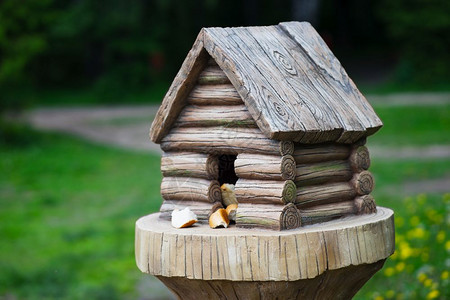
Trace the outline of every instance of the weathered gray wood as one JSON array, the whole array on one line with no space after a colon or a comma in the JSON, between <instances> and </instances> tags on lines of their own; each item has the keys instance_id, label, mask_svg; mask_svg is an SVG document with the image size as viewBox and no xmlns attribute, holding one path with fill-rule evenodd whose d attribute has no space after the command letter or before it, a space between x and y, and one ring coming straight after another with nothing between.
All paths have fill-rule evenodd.
<instances>
[{"instance_id":1,"label":"weathered gray wood","mask_svg":"<svg viewBox=\"0 0 450 300\"><path fill-rule=\"evenodd\" d=\"M309 299L313 300L330 299L342 300L347 299L351 299L360 289L377 271L381 269L385 261L384 259L372 264L366 264L355 266L350 266L336 270L327 271L321 275L314 278L294 281L241 281L219 280L195 280L182 277L170 277L156 276L180 299L184 299L188 300L193 299L240 299L244 300L249 299L269 300L276 299Z\"/></svg>"},{"instance_id":2,"label":"weathered gray wood","mask_svg":"<svg viewBox=\"0 0 450 300\"><path fill-rule=\"evenodd\" d=\"M198 220L206 224L208 220L209 216L211 212L219 202L213 202L215 203L198 201L174 200L164 200L160 208L160 218L170 221L173 210L177 209L181 210L187 207L197 215Z\"/></svg>"},{"instance_id":3,"label":"weathered gray wood","mask_svg":"<svg viewBox=\"0 0 450 300\"><path fill-rule=\"evenodd\" d=\"M200 153L184 152L166 152L162 154L161 163L161 170L164 177L192 177L217 180L219 176L219 168L217 156Z\"/></svg>"},{"instance_id":4,"label":"weathered gray wood","mask_svg":"<svg viewBox=\"0 0 450 300\"><path fill-rule=\"evenodd\" d=\"M377 209L376 208L375 200L374 200L373 196L369 195L366 195L355 198L354 203L355 201L355 209L357 214L364 214L375 213Z\"/></svg>"},{"instance_id":5,"label":"weathered gray wood","mask_svg":"<svg viewBox=\"0 0 450 300\"><path fill-rule=\"evenodd\" d=\"M336 202L336 203L320 205L307 208L300 208L301 221L303 225L318 223L328 221L338 217L349 215L355 213L355 208L354 201L345 201L343 202Z\"/></svg>"},{"instance_id":6,"label":"weathered gray wood","mask_svg":"<svg viewBox=\"0 0 450 300\"><path fill-rule=\"evenodd\" d=\"M354 147L350 156L349 159L352 169L355 172L361 172L368 169L370 166L370 158L368 149L364 146L360 146L358 147Z\"/></svg>"},{"instance_id":7,"label":"weathered gray wood","mask_svg":"<svg viewBox=\"0 0 450 300\"><path fill-rule=\"evenodd\" d=\"M179 127L208 127L215 126L238 127L251 127L255 128L257 127L255 122L244 105L237 105L229 106L219 105L201 106L191 105L185 107L181 113L174 126Z\"/></svg>"},{"instance_id":8,"label":"weathered gray wood","mask_svg":"<svg viewBox=\"0 0 450 300\"><path fill-rule=\"evenodd\" d=\"M198 223L191 227L180 230L172 227L169 221L159 219L157 214L144 217L136 222L136 263L140 270L153 275L181 277L201 280L206 283L210 280L226 280L227 282L292 281L303 279L314 278L331 270L341 270L346 267L371 264L386 258L395 251L393 214L391 210L379 207L377 213L338 219L331 222L281 232L257 229L250 230L231 226L227 228L211 230L207 224ZM349 277L342 274L340 282L350 283L359 276ZM313 291L311 295L328 295L320 289ZM196 295L197 299L202 291L198 290ZM319 298L326 299L331 297Z\"/></svg>"},{"instance_id":9,"label":"weathered gray wood","mask_svg":"<svg viewBox=\"0 0 450 300\"><path fill-rule=\"evenodd\" d=\"M278 155L280 150L278 141L267 139L258 128L211 127L207 128L194 128L173 128L169 134L165 136L161 143L161 148L165 151L200 151L210 153L215 153L236 154L245 152L252 153L271 154Z\"/></svg>"},{"instance_id":10,"label":"weathered gray wood","mask_svg":"<svg viewBox=\"0 0 450 300\"><path fill-rule=\"evenodd\" d=\"M279 206L259 204L244 204L239 204L236 216L236 226L243 228L261 228L277 230L281 230L297 228L301 226L300 215L299 210L291 203L285 206Z\"/></svg>"},{"instance_id":11,"label":"weathered gray wood","mask_svg":"<svg viewBox=\"0 0 450 300\"><path fill-rule=\"evenodd\" d=\"M312 186L301 187L297 187L297 194L295 202L296 205L301 208L314 206L339 201L344 201L353 199L356 195L356 192L354 188L350 183L346 182L339 183L334 183Z\"/></svg>"},{"instance_id":12,"label":"weathered gray wood","mask_svg":"<svg viewBox=\"0 0 450 300\"><path fill-rule=\"evenodd\" d=\"M163 177L161 185L161 195L166 200L178 200L191 201L216 202L222 200L220 186L218 181L191 177Z\"/></svg>"},{"instance_id":13,"label":"weathered gray wood","mask_svg":"<svg viewBox=\"0 0 450 300\"><path fill-rule=\"evenodd\" d=\"M321 37L309 23L305 22L285 22L278 25L290 38L296 42L304 53L321 72L321 77L323 83L322 87L326 86L330 88L331 92L338 97L341 107L349 113L355 113L356 119L367 131L366 135L370 135L376 132L383 124L367 101L347 74L341 65ZM344 131L339 142L349 142L349 138L355 141L352 136L354 134L350 131ZM351 117L348 113L344 115Z\"/></svg>"},{"instance_id":14,"label":"weathered gray wood","mask_svg":"<svg viewBox=\"0 0 450 300\"><path fill-rule=\"evenodd\" d=\"M201 30L192 48L188 54L164 98L152 124L150 132L150 137L154 143L159 143L164 136L168 133L172 125L181 111L185 104L185 99L196 83L199 75L206 65L209 58L209 56L203 47L203 30Z\"/></svg>"},{"instance_id":15,"label":"weathered gray wood","mask_svg":"<svg viewBox=\"0 0 450 300\"><path fill-rule=\"evenodd\" d=\"M305 98L300 98L287 84L283 74L267 60L266 56L261 50L256 41L243 35L244 29L230 28L207 28L205 32L204 41L206 49L224 71L243 99L259 127L268 137L283 140L293 140L293 135L298 140L310 140L319 132L334 131L334 127L329 124L318 124L317 120L311 111L309 106L303 102L297 103L289 99L298 99L305 102ZM282 136L287 132L289 136Z\"/></svg>"},{"instance_id":16,"label":"weathered gray wood","mask_svg":"<svg viewBox=\"0 0 450 300\"><path fill-rule=\"evenodd\" d=\"M201 84L225 84L230 83L229 79L228 78L225 74L220 68L219 66L215 65L209 65L202 71L198 79L198 83Z\"/></svg>"},{"instance_id":17,"label":"weathered gray wood","mask_svg":"<svg viewBox=\"0 0 450 300\"><path fill-rule=\"evenodd\" d=\"M223 84L219 85L198 85L194 87L192 91L189 95L187 99L187 103L194 105L242 105L243 102L240 96L237 92L233 85L229 84Z\"/></svg>"},{"instance_id":18,"label":"weathered gray wood","mask_svg":"<svg viewBox=\"0 0 450 300\"><path fill-rule=\"evenodd\" d=\"M291 180L283 181L255 180L239 178L235 186L235 192L238 203L249 203L272 204L276 204L280 205L289 203L294 201L296 196L296 186Z\"/></svg>"},{"instance_id":19,"label":"weathered gray wood","mask_svg":"<svg viewBox=\"0 0 450 300\"><path fill-rule=\"evenodd\" d=\"M374 180L372 174L368 171L362 171L364 172L354 174L354 175L351 181L357 194L360 195L367 195L371 193L374 187Z\"/></svg>"},{"instance_id":20,"label":"weathered gray wood","mask_svg":"<svg viewBox=\"0 0 450 300\"><path fill-rule=\"evenodd\" d=\"M235 163L235 169L236 175L240 178L270 180L291 180L295 179L296 173L296 167L294 159L291 155L279 156L258 154L242 153L237 156Z\"/></svg>"},{"instance_id":21,"label":"weathered gray wood","mask_svg":"<svg viewBox=\"0 0 450 300\"><path fill-rule=\"evenodd\" d=\"M317 162L322 162L332 160L343 160L348 158L352 149L348 145L336 144L324 144L312 145L296 144L295 147L294 153L292 154L297 164L305 164Z\"/></svg>"},{"instance_id":22,"label":"weathered gray wood","mask_svg":"<svg viewBox=\"0 0 450 300\"><path fill-rule=\"evenodd\" d=\"M319 163L296 165L296 176L294 180L297 186L315 185L320 184L336 182L344 182L348 181L352 178L353 174L349 162L342 160L337 161L327 161Z\"/></svg>"},{"instance_id":23,"label":"weathered gray wood","mask_svg":"<svg viewBox=\"0 0 450 300\"><path fill-rule=\"evenodd\" d=\"M280 153L282 156L287 155L293 155L295 147L295 146L294 142L290 141L280 141L279 148L280 146Z\"/></svg>"}]
</instances>

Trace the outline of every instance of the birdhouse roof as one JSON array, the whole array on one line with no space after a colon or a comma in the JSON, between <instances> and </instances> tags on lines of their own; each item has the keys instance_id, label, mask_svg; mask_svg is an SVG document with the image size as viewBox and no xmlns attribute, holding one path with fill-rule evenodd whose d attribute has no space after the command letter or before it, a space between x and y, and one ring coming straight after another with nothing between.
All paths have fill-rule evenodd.
<instances>
[{"instance_id":1,"label":"birdhouse roof","mask_svg":"<svg viewBox=\"0 0 450 300\"><path fill-rule=\"evenodd\" d=\"M370 105L349 77L337 59L314 28L308 22L285 22L275 26L223 28L206 28L202 29L165 97L152 125L150 136L157 144L169 131L185 104L186 98L194 86L200 73L206 65L211 56L227 76L241 97L259 128L268 138L305 143L337 142L352 143L363 137L374 134L383 124Z\"/></svg>"}]
</instances>

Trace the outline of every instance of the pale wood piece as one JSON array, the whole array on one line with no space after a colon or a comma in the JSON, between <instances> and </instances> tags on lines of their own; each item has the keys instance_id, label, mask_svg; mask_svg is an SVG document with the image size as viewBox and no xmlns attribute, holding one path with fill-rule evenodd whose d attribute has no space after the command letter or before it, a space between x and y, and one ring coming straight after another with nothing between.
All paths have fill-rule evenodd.
<instances>
[{"instance_id":1,"label":"pale wood piece","mask_svg":"<svg viewBox=\"0 0 450 300\"><path fill-rule=\"evenodd\" d=\"M171 221L171 214L173 210L178 209L182 210L187 207L197 215L199 221L207 223L210 214L219 208L223 208L220 202L213 202L215 203L207 202L197 201L175 200L164 200L160 208L160 218Z\"/></svg>"},{"instance_id":2,"label":"pale wood piece","mask_svg":"<svg viewBox=\"0 0 450 300\"><path fill-rule=\"evenodd\" d=\"M246 105L235 105L231 106L217 105L201 106L191 105L184 108L174 125L177 127L209 127L214 126L237 127L252 127L257 128L256 124L245 106Z\"/></svg>"},{"instance_id":3,"label":"pale wood piece","mask_svg":"<svg viewBox=\"0 0 450 300\"><path fill-rule=\"evenodd\" d=\"M300 212L302 225L313 224L328 221L340 217L353 214L355 213L355 206L354 201L345 201L343 202L338 202L330 204L325 204L316 206L312 206L307 208L300 208Z\"/></svg>"},{"instance_id":4,"label":"pale wood piece","mask_svg":"<svg viewBox=\"0 0 450 300\"><path fill-rule=\"evenodd\" d=\"M140 271L157 276L182 277L207 281L211 280L254 281L292 281L315 278L328 271L353 266L371 264L385 259L394 252L394 232L393 211L379 206L376 213L347 217L296 229L281 231L262 230L254 229L250 230L231 226L226 229L210 229L207 224L196 224L192 227L181 229L172 228L169 221L159 219L159 212L142 218L136 222L136 261Z\"/></svg>"},{"instance_id":5,"label":"pale wood piece","mask_svg":"<svg viewBox=\"0 0 450 300\"><path fill-rule=\"evenodd\" d=\"M244 228L260 228L276 230L281 230L297 228L301 226L301 218L299 210L295 206L294 204L290 203L285 206L279 206L259 204L254 204L240 203L237 210L236 217L236 226Z\"/></svg>"},{"instance_id":6,"label":"pale wood piece","mask_svg":"<svg viewBox=\"0 0 450 300\"><path fill-rule=\"evenodd\" d=\"M213 203L222 199L220 186L218 181L192 177L163 177L161 185L161 195L166 200L200 201Z\"/></svg>"},{"instance_id":7,"label":"pale wood piece","mask_svg":"<svg viewBox=\"0 0 450 300\"><path fill-rule=\"evenodd\" d=\"M245 152L250 153L257 153L278 155L280 150L279 142L265 137L259 129L255 128L211 127L207 128L200 128L195 127L191 128L173 128L169 134L162 139L161 148L165 151L197 151L209 153L228 154L236 154Z\"/></svg>"},{"instance_id":8,"label":"pale wood piece","mask_svg":"<svg viewBox=\"0 0 450 300\"><path fill-rule=\"evenodd\" d=\"M265 300L282 299L295 299L299 300L306 299L318 300L327 299L336 299L338 300L351 299L372 276L383 267L385 260L383 259L375 263L351 266L335 270L329 270L314 278L292 281L253 281L207 280L189 279L182 277L170 277L156 276L180 299L240 299L244 300L251 299Z\"/></svg>"},{"instance_id":9,"label":"pale wood piece","mask_svg":"<svg viewBox=\"0 0 450 300\"><path fill-rule=\"evenodd\" d=\"M240 178L251 179L274 180L293 180L296 176L296 167L294 159L291 155L279 156L258 154L240 153L235 161L235 169L236 175Z\"/></svg>"},{"instance_id":10,"label":"pale wood piece","mask_svg":"<svg viewBox=\"0 0 450 300\"><path fill-rule=\"evenodd\" d=\"M368 169L370 166L370 158L368 149L364 146L358 146L353 149L351 154L349 158L349 161L353 171L356 172L361 172Z\"/></svg>"},{"instance_id":11,"label":"pale wood piece","mask_svg":"<svg viewBox=\"0 0 450 300\"><path fill-rule=\"evenodd\" d=\"M213 85L218 84L229 84L230 82L228 78L218 65L208 65L202 72L199 77L198 79L198 83L201 84L209 84Z\"/></svg>"},{"instance_id":12,"label":"pale wood piece","mask_svg":"<svg viewBox=\"0 0 450 300\"><path fill-rule=\"evenodd\" d=\"M188 54L174 80L165 96L152 124L150 132L150 137L153 142L159 143L164 136L168 133L172 125L175 121L185 104L185 100L196 83L199 75L206 65L209 58L209 56L203 47L203 38L204 30L201 30L192 48Z\"/></svg>"},{"instance_id":13,"label":"pale wood piece","mask_svg":"<svg viewBox=\"0 0 450 300\"><path fill-rule=\"evenodd\" d=\"M348 158L351 152L349 145L331 144L307 145L296 144L295 147L294 153L292 154L297 164L305 164L318 162L322 162L332 160L343 160Z\"/></svg>"},{"instance_id":14,"label":"pale wood piece","mask_svg":"<svg viewBox=\"0 0 450 300\"><path fill-rule=\"evenodd\" d=\"M339 160L341 161L329 161L318 163L297 165L296 170L296 176L294 180L297 186L315 185L320 184L336 182L344 182L348 181L352 178L353 174L352 170L348 161Z\"/></svg>"},{"instance_id":15,"label":"pale wood piece","mask_svg":"<svg viewBox=\"0 0 450 300\"><path fill-rule=\"evenodd\" d=\"M372 174L368 171L363 171L363 172L355 174L354 175L351 181L357 194L360 195L367 195L371 193L374 187L374 180Z\"/></svg>"},{"instance_id":16,"label":"pale wood piece","mask_svg":"<svg viewBox=\"0 0 450 300\"><path fill-rule=\"evenodd\" d=\"M376 204L374 199L373 196L369 195L366 195L355 198L354 203L355 201L355 209L357 214L366 214L375 213L376 211Z\"/></svg>"},{"instance_id":17,"label":"pale wood piece","mask_svg":"<svg viewBox=\"0 0 450 300\"><path fill-rule=\"evenodd\" d=\"M296 201L295 200L296 196L296 187L294 182L290 180L282 181L245 179L239 178L235 185L235 193L238 204L243 203L276 204L281 205Z\"/></svg>"},{"instance_id":18,"label":"pale wood piece","mask_svg":"<svg viewBox=\"0 0 450 300\"><path fill-rule=\"evenodd\" d=\"M198 105L240 105L244 104L240 96L232 84L223 84L219 85L199 85L195 86L187 99L187 104Z\"/></svg>"},{"instance_id":19,"label":"pale wood piece","mask_svg":"<svg viewBox=\"0 0 450 300\"><path fill-rule=\"evenodd\" d=\"M356 195L355 189L350 183L346 182L342 182L338 183L333 183L321 185L301 187L297 187L297 195L295 200L295 204L301 208L313 206L330 203L330 202L343 201L354 199Z\"/></svg>"},{"instance_id":20,"label":"pale wood piece","mask_svg":"<svg viewBox=\"0 0 450 300\"><path fill-rule=\"evenodd\" d=\"M213 179L217 180L219 176L219 165L217 156L200 153L184 152L166 152L162 154L161 163L161 170L164 177L193 177L207 179Z\"/></svg>"}]
</instances>

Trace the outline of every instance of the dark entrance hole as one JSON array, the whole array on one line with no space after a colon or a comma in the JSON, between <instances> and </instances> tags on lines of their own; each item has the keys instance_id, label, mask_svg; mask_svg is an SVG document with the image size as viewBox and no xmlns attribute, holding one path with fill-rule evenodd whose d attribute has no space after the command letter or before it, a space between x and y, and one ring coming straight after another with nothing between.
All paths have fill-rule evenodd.
<instances>
[{"instance_id":1,"label":"dark entrance hole","mask_svg":"<svg viewBox=\"0 0 450 300\"><path fill-rule=\"evenodd\" d=\"M237 182L238 178L235 172L234 167L234 163L236 159L237 155L231 155L223 154L225 155L220 155L218 159L219 163L219 182L221 186L224 183L234 184Z\"/></svg>"}]
</instances>

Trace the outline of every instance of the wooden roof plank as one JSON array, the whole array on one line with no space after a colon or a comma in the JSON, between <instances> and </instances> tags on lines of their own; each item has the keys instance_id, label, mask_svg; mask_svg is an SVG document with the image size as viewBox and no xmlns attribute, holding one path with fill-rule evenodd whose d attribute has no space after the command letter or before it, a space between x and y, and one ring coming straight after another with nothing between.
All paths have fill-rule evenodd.
<instances>
[{"instance_id":1,"label":"wooden roof plank","mask_svg":"<svg viewBox=\"0 0 450 300\"><path fill-rule=\"evenodd\" d=\"M291 132L296 127L302 131L298 133L303 136L302 132L308 133L308 129L313 130L319 130L320 126L312 116L306 112L302 121L298 113L300 109L283 100L293 96L285 93L290 89L284 88L285 82L281 75L274 72L274 68L267 67L257 46L255 47L254 42L245 38L241 34L237 35L234 28L209 28L205 30L205 46L208 51L226 73L246 104L250 112L259 126L266 134L272 138L275 132Z\"/></svg>"},{"instance_id":2,"label":"wooden roof plank","mask_svg":"<svg viewBox=\"0 0 450 300\"><path fill-rule=\"evenodd\" d=\"M279 69L288 86L292 91L293 96L285 101L305 103L312 111L321 128L310 141L295 141L300 142L333 141L337 139L345 127L345 123L340 120L340 112L333 105L326 101L326 95L322 95L324 91L319 83L312 81L318 75L309 73L305 70L313 70L313 66L307 64L303 65L299 64L300 59L303 63L307 58L296 57L295 54L302 55L296 51L296 44L292 41L274 26L268 27L252 27L246 28L266 54L273 67Z\"/></svg>"},{"instance_id":3,"label":"wooden roof plank","mask_svg":"<svg viewBox=\"0 0 450 300\"><path fill-rule=\"evenodd\" d=\"M185 59L180 69L165 96L152 124L150 132L150 137L153 142L159 143L163 137L167 134L186 103L185 99L195 85L198 77L201 72L207 64L209 56L203 46L203 36L204 30L201 30L192 48Z\"/></svg>"},{"instance_id":4,"label":"wooden roof plank","mask_svg":"<svg viewBox=\"0 0 450 300\"><path fill-rule=\"evenodd\" d=\"M294 40L320 69L323 76L326 77L337 93L341 95L342 99L357 115L360 122L367 130L367 135L375 132L383 125L371 106L357 88L353 82L349 77L337 58L334 55L320 36L310 24L306 22L285 22L279 24L280 28Z\"/></svg>"}]
</instances>

